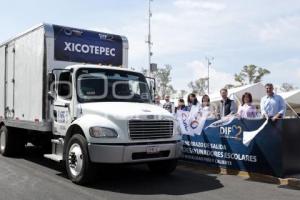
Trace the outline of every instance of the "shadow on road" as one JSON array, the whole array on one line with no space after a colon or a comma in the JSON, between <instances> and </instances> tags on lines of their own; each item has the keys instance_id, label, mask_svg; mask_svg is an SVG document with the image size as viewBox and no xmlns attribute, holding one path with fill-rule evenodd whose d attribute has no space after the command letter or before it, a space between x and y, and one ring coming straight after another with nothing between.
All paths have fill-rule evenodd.
<instances>
[{"instance_id":1,"label":"shadow on road","mask_svg":"<svg viewBox=\"0 0 300 200\"><path fill-rule=\"evenodd\" d=\"M161 176L153 174L147 169L146 165L101 165L95 176L96 181L91 185L84 187L94 190L102 190L120 193L129 194L154 195L164 194L171 195L182 195L203 192L224 187L214 175L209 175L196 173L190 170L177 169L174 173L168 176ZM26 160L55 171L55 175L65 178L67 182L68 180L67 176L62 164L59 164L43 158L41 153L39 150L32 147L27 149L24 157Z\"/></svg>"}]
</instances>

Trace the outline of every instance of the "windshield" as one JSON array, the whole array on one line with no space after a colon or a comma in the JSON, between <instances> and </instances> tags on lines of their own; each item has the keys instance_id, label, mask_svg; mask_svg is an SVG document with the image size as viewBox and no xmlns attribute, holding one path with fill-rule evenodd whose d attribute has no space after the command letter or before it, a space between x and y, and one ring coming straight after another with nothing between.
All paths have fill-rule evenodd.
<instances>
[{"instance_id":1,"label":"windshield","mask_svg":"<svg viewBox=\"0 0 300 200\"><path fill-rule=\"evenodd\" d=\"M149 103L151 102L151 98L148 86L144 76L138 73L133 72L123 71L104 69L90 69L79 69L76 74L77 86L77 95L79 103L90 102L96 102L113 101L117 102L121 101L126 102L134 102Z\"/></svg>"}]
</instances>

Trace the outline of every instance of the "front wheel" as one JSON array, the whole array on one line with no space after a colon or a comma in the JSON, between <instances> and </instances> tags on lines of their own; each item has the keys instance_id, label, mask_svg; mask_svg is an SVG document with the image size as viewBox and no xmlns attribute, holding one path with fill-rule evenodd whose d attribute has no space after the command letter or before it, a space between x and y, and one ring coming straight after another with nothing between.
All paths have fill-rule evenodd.
<instances>
[{"instance_id":1,"label":"front wheel","mask_svg":"<svg viewBox=\"0 0 300 200\"><path fill-rule=\"evenodd\" d=\"M149 168L151 172L153 172L157 174L166 175L170 174L176 169L177 165L177 160L164 160L162 161L157 161L148 163L148 168Z\"/></svg>"},{"instance_id":2,"label":"front wheel","mask_svg":"<svg viewBox=\"0 0 300 200\"><path fill-rule=\"evenodd\" d=\"M88 151L87 146L87 142L85 138L81 135L77 134L73 136L72 136L68 143L67 149L66 152L66 169L69 177L72 182L82 185L87 183L90 182L93 174L93 168L92 164L89 159Z\"/></svg>"}]
</instances>

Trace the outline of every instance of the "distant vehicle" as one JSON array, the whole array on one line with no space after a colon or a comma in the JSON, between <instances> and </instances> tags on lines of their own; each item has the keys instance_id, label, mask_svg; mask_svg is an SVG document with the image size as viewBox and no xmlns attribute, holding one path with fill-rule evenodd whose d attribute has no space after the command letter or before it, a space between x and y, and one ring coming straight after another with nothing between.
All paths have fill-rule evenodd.
<instances>
[{"instance_id":1,"label":"distant vehicle","mask_svg":"<svg viewBox=\"0 0 300 200\"><path fill-rule=\"evenodd\" d=\"M177 132L176 123L172 115L163 109L152 104L154 94L152 80L147 78L142 74L128 69L128 43L126 37L104 33L49 24L42 24L0 45L0 151L3 156L10 156L21 152L28 142L41 147L45 152L44 157L60 162L64 161L70 179L74 182L80 184L87 183L93 175L94 163L148 163L150 170L161 173L171 173L176 167L178 159L181 153L181 137Z\"/></svg>"}]
</instances>

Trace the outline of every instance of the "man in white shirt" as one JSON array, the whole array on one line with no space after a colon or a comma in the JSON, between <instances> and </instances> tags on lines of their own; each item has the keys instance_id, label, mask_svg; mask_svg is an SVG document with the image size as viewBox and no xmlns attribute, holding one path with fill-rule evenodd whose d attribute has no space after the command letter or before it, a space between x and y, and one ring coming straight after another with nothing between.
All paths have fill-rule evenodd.
<instances>
[{"instance_id":1,"label":"man in white shirt","mask_svg":"<svg viewBox=\"0 0 300 200\"><path fill-rule=\"evenodd\" d=\"M285 116L286 108L286 104L284 100L281 96L274 93L274 91L273 84L269 83L265 85L265 87L267 95L262 98L261 101L260 105L262 116L267 117L272 119L272 121L276 121L277 119L282 118Z\"/></svg>"}]
</instances>

